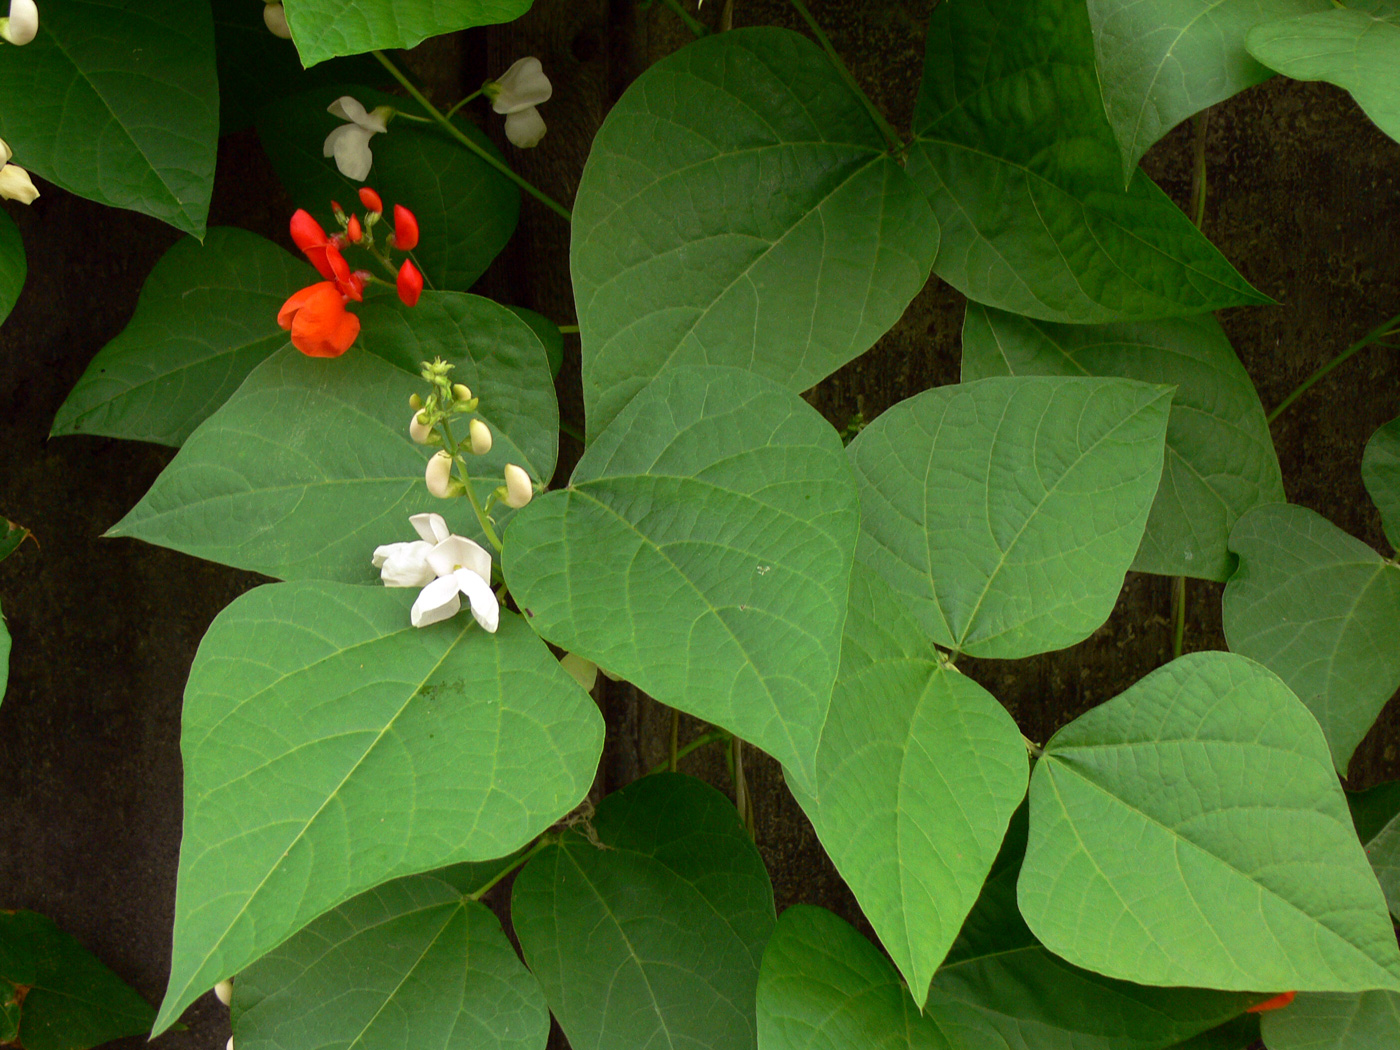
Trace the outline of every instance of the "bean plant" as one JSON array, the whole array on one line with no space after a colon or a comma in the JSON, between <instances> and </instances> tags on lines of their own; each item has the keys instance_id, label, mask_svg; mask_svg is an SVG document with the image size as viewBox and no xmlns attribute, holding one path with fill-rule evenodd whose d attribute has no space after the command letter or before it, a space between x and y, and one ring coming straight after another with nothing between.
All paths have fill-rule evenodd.
<instances>
[{"instance_id":1,"label":"bean plant","mask_svg":"<svg viewBox=\"0 0 1400 1050\"><path fill-rule=\"evenodd\" d=\"M124 1029L162 1033L217 985L239 1050L540 1050L555 1019L573 1050L1046 1050L1243 1050L1376 1050L1400 1046L1400 789L1343 792L1350 757L1400 683L1400 565L1285 496L1264 407L1214 313L1271 304L1155 183L1138 162L1168 130L1274 74L1338 84L1388 136L1400 139L1400 5L1393 0L945 0L933 7L912 127L895 127L852 76L804 0L790 0L806 31L742 24L744 3L663 3L695 38L638 76L598 130L569 207L515 173L516 150L549 147L550 72L526 55L453 106L431 99L399 52L431 37L520 17L530 0L14 0L0 46L1 193L30 201L46 184L164 220L186 234L151 272L130 325L97 355L58 413L52 431L161 442L179 453L111 532L269 577L218 614L191 665L183 706L184 813L169 986L162 1004ZM590 692L600 672L706 724L705 742L772 755L876 939L813 905L777 913L746 802L669 768L590 798L607 727ZM1108 619L1129 571L1223 583L1226 650L1182 654L1039 742L958 665L965 658L1017 661L1081 643ZM843 435L801 396L889 332L933 274L966 296L961 381L920 392ZM524 194L539 222L568 223L575 318L548 319L470 291L515 231ZM299 255L245 229L206 226L218 135L252 125L295 206L288 228ZM1400 419L1366 445L1362 474L1392 546L1400 544ZM559 363L571 334L581 349L582 457L560 475ZM24 946L11 940L4 1036L32 1050L52 1044L25 1018ZM24 245L0 215L0 306L7 314L25 279ZM508 935L483 895L509 878ZM1343 355L1400 334L1396 317Z\"/></svg>"}]
</instances>

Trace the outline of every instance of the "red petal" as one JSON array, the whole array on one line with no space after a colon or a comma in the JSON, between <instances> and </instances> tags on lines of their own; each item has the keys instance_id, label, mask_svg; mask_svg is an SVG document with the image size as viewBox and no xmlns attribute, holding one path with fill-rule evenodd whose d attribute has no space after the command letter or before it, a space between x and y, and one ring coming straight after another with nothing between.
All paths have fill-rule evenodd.
<instances>
[{"instance_id":1,"label":"red petal","mask_svg":"<svg viewBox=\"0 0 1400 1050\"><path fill-rule=\"evenodd\" d=\"M280 309L277 318L279 326L284 329L291 330L294 317L310 298L320 290L326 287L335 288L328 282L321 282L299 290L289 297Z\"/></svg>"},{"instance_id":2,"label":"red petal","mask_svg":"<svg viewBox=\"0 0 1400 1050\"><path fill-rule=\"evenodd\" d=\"M359 189L359 197L364 207L375 213L382 213L383 209L382 201L379 195L373 190L367 187L363 187Z\"/></svg>"},{"instance_id":3,"label":"red petal","mask_svg":"<svg viewBox=\"0 0 1400 1050\"><path fill-rule=\"evenodd\" d=\"M1289 1005L1293 1002L1297 991L1288 991L1248 1008L1247 1013L1261 1013L1279 1009Z\"/></svg>"},{"instance_id":4,"label":"red petal","mask_svg":"<svg viewBox=\"0 0 1400 1050\"><path fill-rule=\"evenodd\" d=\"M344 353L353 342L359 331L359 319L345 311L344 299L332 282L322 282L298 293L302 298L291 319L291 341L296 348L308 356L319 357L337 357Z\"/></svg>"},{"instance_id":5,"label":"red petal","mask_svg":"<svg viewBox=\"0 0 1400 1050\"><path fill-rule=\"evenodd\" d=\"M394 237L394 247L400 250L409 251L416 247L419 241L419 227L416 218L411 211L401 205L396 204L394 211L395 232Z\"/></svg>"},{"instance_id":6,"label":"red petal","mask_svg":"<svg viewBox=\"0 0 1400 1050\"><path fill-rule=\"evenodd\" d=\"M306 251L310 248L324 245L328 240L327 234L317 221L307 212L303 209L298 209L291 218L290 225L290 231L292 239L299 249Z\"/></svg>"},{"instance_id":7,"label":"red petal","mask_svg":"<svg viewBox=\"0 0 1400 1050\"><path fill-rule=\"evenodd\" d=\"M410 260L405 259L398 272L396 283L398 294L402 301L410 307L415 306L422 292L424 283L423 277Z\"/></svg>"},{"instance_id":8,"label":"red petal","mask_svg":"<svg viewBox=\"0 0 1400 1050\"><path fill-rule=\"evenodd\" d=\"M359 243L362 239L362 228L358 216L352 216L348 219L347 237L350 243Z\"/></svg>"}]
</instances>

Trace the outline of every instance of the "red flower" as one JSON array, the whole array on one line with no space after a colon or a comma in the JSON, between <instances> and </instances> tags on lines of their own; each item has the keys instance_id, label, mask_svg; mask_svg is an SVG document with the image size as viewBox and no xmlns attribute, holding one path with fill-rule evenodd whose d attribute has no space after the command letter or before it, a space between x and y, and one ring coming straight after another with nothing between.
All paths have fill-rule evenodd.
<instances>
[{"instance_id":1,"label":"red flower","mask_svg":"<svg viewBox=\"0 0 1400 1050\"><path fill-rule=\"evenodd\" d=\"M336 283L326 281L316 283L293 294L284 304L278 314L278 325L291 332L291 342L300 352L313 357L339 357L352 345L360 330L360 320L345 309L346 298Z\"/></svg>"},{"instance_id":2,"label":"red flower","mask_svg":"<svg viewBox=\"0 0 1400 1050\"><path fill-rule=\"evenodd\" d=\"M373 190L367 187L363 187L358 190L360 200L365 208L374 213L382 213L383 209L382 201L379 195Z\"/></svg>"},{"instance_id":3,"label":"red flower","mask_svg":"<svg viewBox=\"0 0 1400 1050\"><path fill-rule=\"evenodd\" d=\"M393 237L393 246L399 250L409 251L416 247L419 241L419 227L416 218L410 210L396 203L394 210L395 231Z\"/></svg>"},{"instance_id":4,"label":"red flower","mask_svg":"<svg viewBox=\"0 0 1400 1050\"><path fill-rule=\"evenodd\" d=\"M1247 1013L1262 1013L1282 1008L1292 1003L1296 995L1296 991L1288 991L1248 1008Z\"/></svg>"},{"instance_id":5,"label":"red flower","mask_svg":"<svg viewBox=\"0 0 1400 1050\"><path fill-rule=\"evenodd\" d=\"M291 218L290 231L293 240L323 277L335 282L341 294L356 301L362 301L363 279L352 273L340 252L340 241L336 238L330 238L316 220L303 209L298 209Z\"/></svg>"},{"instance_id":6,"label":"red flower","mask_svg":"<svg viewBox=\"0 0 1400 1050\"><path fill-rule=\"evenodd\" d=\"M409 307L415 306L423 290L424 280L422 275L409 259L405 259L398 272L396 284L399 297Z\"/></svg>"}]
</instances>

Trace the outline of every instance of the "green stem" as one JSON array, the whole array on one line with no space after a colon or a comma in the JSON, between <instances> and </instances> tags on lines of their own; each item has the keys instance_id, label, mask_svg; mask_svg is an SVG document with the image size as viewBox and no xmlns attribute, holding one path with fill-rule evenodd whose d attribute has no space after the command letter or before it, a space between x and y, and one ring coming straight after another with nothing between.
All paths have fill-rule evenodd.
<instances>
[{"instance_id":1,"label":"green stem","mask_svg":"<svg viewBox=\"0 0 1400 1050\"><path fill-rule=\"evenodd\" d=\"M1194 162L1193 167L1190 208L1193 223L1199 230L1203 225L1208 185L1206 159L1206 135L1208 124L1209 109L1201 111L1195 121Z\"/></svg>"},{"instance_id":2,"label":"green stem","mask_svg":"<svg viewBox=\"0 0 1400 1050\"><path fill-rule=\"evenodd\" d=\"M708 27L693 16L684 8L678 0L663 0L664 5L672 10L684 23L691 32L697 37L708 35L710 31Z\"/></svg>"},{"instance_id":3,"label":"green stem","mask_svg":"<svg viewBox=\"0 0 1400 1050\"><path fill-rule=\"evenodd\" d=\"M478 89L477 91L465 97L455 104L444 114L445 118L450 120L463 106L469 103L482 95L482 89Z\"/></svg>"},{"instance_id":4,"label":"green stem","mask_svg":"<svg viewBox=\"0 0 1400 1050\"><path fill-rule=\"evenodd\" d=\"M676 751L675 758L677 762L693 752L709 744L720 741L727 741L731 736L730 732L717 728L702 735ZM669 757L667 760L657 764L648 771L650 775L658 774L667 770L670 763Z\"/></svg>"},{"instance_id":5,"label":"green stem","mask_svg":"<svg viewBox=\"0 0 1400 1050\"><path fill-rule=\"evenodd\" d=\"M571 221L571 214L569 210L538 189L466 135L430 102L411 82L385 54L378 50L371 52L375 57L420 105L431 115L434 120L462 145L567 221Z\"/></svg>"},{"instance_id":6,"label":"green stem","mask_svg":"<svg viewBox=\"0 0 1400 1050\"><path fill-rule=\"evenodd\" d=\"M895 153L903 151L906 145L892 126L860 87L820 26L807 8L803 0L790 0L793 6L806 22L819 43L826 52L844 81L860 100L875 123Z\"/></svg>"},{"instance_id":7,"label":"green stem","mask_svg":"<svg viewBox=\"0 0 1400 1050\"><path fill-rule=\"evenodd\" d=\"M492 525L491 520L482 507L472 485L471 478L464 465L458 456L458 446L453 437L448 420L444 417L440 422L446 441L446 447L453 454L458 466L457 471L460 477L467 496L485 536L498 553L502 552L503 545Z\"/></svg>"},{"instance_id":8,"label":"green stem","mask_svg":"<svg viewBox=\"0 0 1400 1050\"><path fill-rule=\"evenodd\" d=\"M1372 330L1312 374L1280 403L1266 418L1266 422L1271 424L1304 393L1333 370L1361 350L1400 330L1400 315L1396 315Z\"/></svg>"},{"instance_id":9,"label":"green stem","mask_svg":"<svg viewBox=\"0 0 1400 1050\"><path fill-rule=\"evenodd\" d=\"M1043 749L1032 741L1022 733L1023 742L1029 755L1033 758L1039 758L1044 754Z\"/></svg>"},{"instance_id":10,"label":"green stem","mask_svg":"<svg viewBox=\"0 0 1400 1050\"><path fill-rule=\"evenodd\" d=\"M472 893L466 895L469 900L478 901L490 890L509 875L525 865L529 860L543 849L554 842L553 836L547 835L542 835L529 850L517 857L515 861L501 871L480 888Z\"/></svg>"},{"instance_id":11,"label":"green stem","mask_svg":"<svg viewBox=\"0 0 1400 1050\"><path fill-rule=\"evenodd\" d=\"M679 710L673 708L671 712L670 734L668 760L668 770L673 773L677 772L677 766L679 757L678 750L678 742L680 715Z\"/></svg>"},{"instance_id":12,"label":"green stem","mask_svg":"<svg viewBox=\"0 0 1400 1050\"><path fill-rule=\"evenodd\" d=\"M565 335L572 334L579 334L580 330L579 326L575 325L557 325L557 329L560 333Z\"/></svg>"},{"instance_id":13,"label":"green stem","mask_svg":"<svg viewBox=\"0 0 1400 1050\"><path fill-rule=\"evenodd\" d=\"M1186 576L1176 576L1173 582L1174 629L1173 636L1173 659L1181 658L1184 649L1186 594Z\"/></svg>"}]
</instances>

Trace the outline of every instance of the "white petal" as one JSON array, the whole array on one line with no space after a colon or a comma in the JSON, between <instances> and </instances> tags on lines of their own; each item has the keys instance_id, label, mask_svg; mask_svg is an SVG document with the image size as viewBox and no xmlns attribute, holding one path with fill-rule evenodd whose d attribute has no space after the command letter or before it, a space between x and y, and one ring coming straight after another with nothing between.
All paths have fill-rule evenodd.
<instances>
[{"instance_id":1,"label":"white petal","mask_svg":"<svg viewBox=\"0 0 1400 1050\"><path fill-rule=\"evenodd\" d=\"M423 540L386 545L375 549L373 561L376 567L380 568L382 581L388 587L421 587L435 579L438 575L427 562L427 557L434 545Z\"/></svg>"},{"instance_id":2,"label":"white petal","mask_svg":"<svg viewBox=\"0 0 1400 1050\"><path fill-rule=\"evenodd\" d=\"M8 15L9 20L5 36L13 45L24 45L32 41L37 33L39 18L36 0L10 0Z\"/></svg>"},{"instance_id":3,"label":"white petal","mask_svg":"<svg viewBox=\"0 0 1400 1050\"><path fill-rule=\"evenodd\" d=\"M15 164L6 164L0 170L0 198L17 200L28 205L40 196L27 171Z\"/></svg>"},{"instance_id":4,"label":"white petal","mask_svg":"<svg viewBox=\"0 0 1400 1050\"><path fill-rule=\"evenodd\" d=\"M359 125L365 120L368 114L363 105L351 96L340 96L328 106L328 112L340 119Z\"/></svg>"},{"instance_id":5,"label":"white petal","mask_svg":"<svg viewBox=\"0 0 1400 1050\"><path fill-rule=\"evenodd\" d=\"M6 142L0 138L0 167L8 163L12 157L12 151Z\"/></svg>"},{"instance_id":6,"label":"white petal","mask_svg":"<svg viewBox=\"0 0 1400 1050\"><path fill-rule=\"evenodd\" d=\"M447 539L451 534L443 517L436 513L423 513L410 516L410 522L423 540L434 544L439 543Z\"/></svg>"},{"instance_id":7,"label":"white petal","mask_svg":"<svg viewBox=\"0 0 1400 1050\"><path fill-rule=\"evenodd\" d=\"M552 85L543 71L541 62L535 57L526 57L515 62L496 82L499 86L499 93L493 102L493 110L499 114L512 114L545 102L552 96Z\"/></svg>"},{"instance_id":8,"label":"white petal","mask_svg":"<svg viewBox=\"0 0 1400 1050\"><path fill-rule=\"evenodd\" d=\"M423 588L411 609L410 616L412 627L424 627L448 619L457 613L460 608L460 588L454 576L447 576L433 581Z\"/></svg>"},{"instance_id":9,"label":"white petal","mask_svg":"<svg viewBox=\"0 0 1400 1050\"><path fill-rule=\"evenodd\" d=\"M509 141L520 148L532 148L540 142L546 131L545 123L535 107L532 106L518 112L513 112L505 118L505 133Z\"/></svg>"},{"instance_id":10,"label":"white petal","mask_svg":"<svg viewBox=\"0 0 1400 1050\"><path fill-rule=\"evenodd\" d=\"M230 1006L233 992L233 987L231 979L226 979L217 983L213 989L216 996L221 1003L226 1006Z\"/></svg>"},{"instance_id":11,"label":"white petal","mask_svg":"<svg viewBox=\"0 0 1400 1050\"><path fill-rule=\"evenodd\" d=\"M368 143L374 133L352 124L346 124L334 129L326 138L323 148L323 156L334 156L338 169L347 177L356 181L364 181L372 165L372 156Z\"/></svg>"},{"instance_id":12,"label":"white petal","mask_svg":"<svg viewBox=\"0 0 1400 1050\"><path fill-rule=\"evenodd\" d=\"M427 556L428 562L439 577L446 577L459 568L465 568L475 573L485 581L489 581L491 574L491 554L472 540L454 535L436 545Z\"/></svg>"},{"instance_id":13,"label":"white petal","mask_svg":"<svg viewBox=\"0 0 1400 1050\"><path fill-rule=\"evenodd\" d=\"M462 593L467 595L473 616L481 627L490 633L496 633L499 623L499 604L488 582L471 570L463 568L456 571L453 576Z\"/></svg>"}]
</instances>

